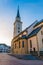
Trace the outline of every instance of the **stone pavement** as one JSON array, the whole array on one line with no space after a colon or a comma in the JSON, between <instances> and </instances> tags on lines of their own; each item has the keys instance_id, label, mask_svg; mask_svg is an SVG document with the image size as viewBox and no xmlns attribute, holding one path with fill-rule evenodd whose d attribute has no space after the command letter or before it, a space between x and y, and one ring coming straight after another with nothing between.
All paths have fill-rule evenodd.
<instances>
[{"instance_id":1,"label":"stone pavement","mask_svg":"<svg viewBox=\"0 0 43 65\"><path fill-rule=\"evenodd\" d=\"M41 60L21 60L16 58L12 56L7 55L9 54L4 53L0 53L0 65L43 65L43 61Z\"/></svg>"}]
</instances>

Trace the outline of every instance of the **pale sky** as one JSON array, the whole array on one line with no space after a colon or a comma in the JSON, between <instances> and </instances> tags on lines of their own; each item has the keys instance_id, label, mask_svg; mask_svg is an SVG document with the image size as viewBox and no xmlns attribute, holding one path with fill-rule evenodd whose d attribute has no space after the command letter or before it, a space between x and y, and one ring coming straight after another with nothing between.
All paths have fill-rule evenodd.
<instances>
[{"instance_id":1,"label":"pale sky","mask_svg":"<svg viewBox=\"0 0 43 65\"><path fill-rule=\"evenodd\" d=\"M17 12L18 5L19 5L20 11L21 20L23 23L23 29L25 29L27 27L36 20L40 20L43 19L43 0L0 0L0 43L4 43L8 45L11 45L11 41L13 37L13 23L14 23Z\"/></svg>"}]
</instances>

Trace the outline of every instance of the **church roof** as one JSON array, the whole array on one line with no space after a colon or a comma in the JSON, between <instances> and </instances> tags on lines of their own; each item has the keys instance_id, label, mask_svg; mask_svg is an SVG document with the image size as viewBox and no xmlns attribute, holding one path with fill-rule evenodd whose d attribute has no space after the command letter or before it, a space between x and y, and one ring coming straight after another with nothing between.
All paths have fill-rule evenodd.
<instances>
[{"instance_id":1,"label":"church roof","mask_svg":"<svg viewBox=\"0 0 43 65\"><path fill-rule=\"evenodd\" d=\"M17 39L27 39L27 36L26 35L22 35L22 36Z\"/></svg>"},{"instance_id":2,"label":"church roof","mask_svg":"<svg viewBox=\"0 0 43 65\"><path fill-rule=\"evenodd\" d=\"M19 33L21 34L19 34L12 39L13 40L24 32L28 30L26 29L29 29L34 23L35 25L33 26L35 26L43 22L43 19L38 22L38 21L33 22L30 26L29 26L21 32ZM39 32L40 28L40 27L34 30L29 34L27 38L31 37L35 35ZM35 23L36 22L36 25ZM35 32L35 33L34 34L34 32Z\"/></svg>"},{"instance_id":3,"label":"church roof","mask_svg":"<svg viewBox=\"0 0 43 65\"><path fill-rule=\"evenodd\" d=\"M29 38L35 35L40 31L41 27L40 27L38 28L37 28L31 32L28 36L28 38Z\"/></svg>"},{"instance_id":4,"label":"church roof","mask_svg":"<svg viewBox=\"0 0 43 65\"><path fill-rule=\"evenodd\" d=\"M41 20L40 21L36 23L34 27L38 25L43 22L43 19Z\"/></svg>"},{"instance_id":5,"label":"church roof","mask_svg":"<svg viewBox=\"0 0 43 65\"><path fill-rule=\"evenodd\" d=\"M21 39L22 38L23 39L27 39L27 36L26 35L22 35Z\"/></svg>"}]
</instances>

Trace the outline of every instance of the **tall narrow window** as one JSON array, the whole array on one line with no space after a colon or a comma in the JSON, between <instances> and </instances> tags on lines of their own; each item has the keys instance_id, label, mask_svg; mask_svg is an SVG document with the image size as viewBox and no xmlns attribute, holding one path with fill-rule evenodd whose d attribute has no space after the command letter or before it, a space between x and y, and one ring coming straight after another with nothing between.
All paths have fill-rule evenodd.
<instances>
[{"instance_id":1,"label":"tall narrow window","mask_svg":"<svg viewBox=\"0 0 43 65\"><path fill-rule=\"evenodd\" d=\"M43 43L43 38L42 40L42 45Z\"/></svg>"},{"instance_id":2,"label":"tall narrow window","mask_svg":"<svg viewBox=\"0 0 43 65\"><path fill-rule=\"evenodd\" d=\"M43 31L41 31L41 35L43 35Z\"/></svg>"},{"instance_id":3,"label":"tall narrow window","mask_svg":"<svg viewBox=\"0 0 43 65\"><path fill-rule=\"evenodd\" d=\"M20 31L17 32L20 33Z\"/></svg>"},{"instance_id":4,"label":"tall narrow window","mask_svg":"<svg viewBox=\"0 0 43 65\"><path fill-rule=\"evenodd\" d=\"M43 38L42 40L42 48L43 46Z\"/></svg>"},{"instance_id":5,"label":"tall narrow window","mask_svg":"<svg viewBox=\"0 0 43 65\"><path fill-rule=\"evenodd\" d=\"M30 39L30 48L32 48L32 41Z\"/></svg>"},{"instance_id":6,"label":"tall narrow window","mask_svg":"<svg viewBox=\"0 0 43 65\"><path fill-rule=\"evenodd\" d=\"M15 43L15 47L16 49L16 45Z\"/></svg>"},{"instance_id":7,"label":"tall narrow window","mask_svg":"<svg viewBox=\"0 0 43 65\"><path fill-rule=\"evenodd\" d=\"M19 42L19 49L20 47L20 40Z\"/></svg>"},{"instance_id":8,"label":"tall narrow window","mask_svg":"<svg viewBox=\"0 0 43 65\"><path fill-rule=\"evenodd\" d=\"M24 49L24 41L22 41L22 46Z\"/></svg>"}]
</instances>

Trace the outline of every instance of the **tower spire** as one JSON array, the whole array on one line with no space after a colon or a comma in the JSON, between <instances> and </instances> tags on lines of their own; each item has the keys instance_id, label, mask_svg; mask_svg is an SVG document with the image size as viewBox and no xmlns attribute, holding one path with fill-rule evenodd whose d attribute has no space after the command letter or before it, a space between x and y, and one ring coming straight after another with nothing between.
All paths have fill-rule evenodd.
<instances>
[{"instance_id":1,"label":"tower spire","mask_svg":"<svg viewBox=\"0 0 43 65\"><path fill-rule=\"evenodd\" d=\"M20 19L19 7L19 4L18 6L17 14L16 18L18 18L19 17Z\"/></svg>"},{"instance_id":2,"label":"tower spire","mask_svg":"<svg viewBox=\"0 0 43 65\"><path fill-rule=\"evenodd\" d=\"M14 24L14 36L17 36L22 30L22 24L19 11L19 6L18 6L16 18Z\"/></svg>"}]
</instances>

